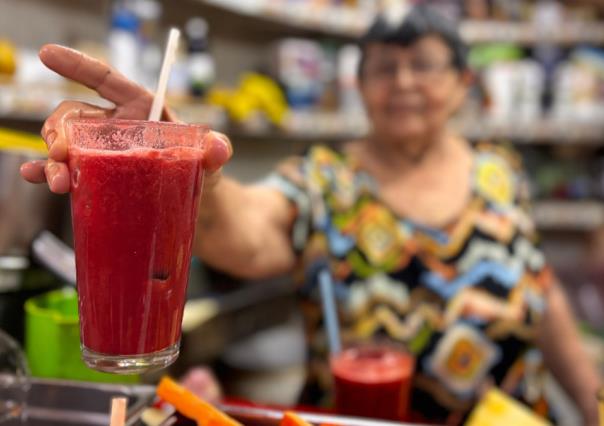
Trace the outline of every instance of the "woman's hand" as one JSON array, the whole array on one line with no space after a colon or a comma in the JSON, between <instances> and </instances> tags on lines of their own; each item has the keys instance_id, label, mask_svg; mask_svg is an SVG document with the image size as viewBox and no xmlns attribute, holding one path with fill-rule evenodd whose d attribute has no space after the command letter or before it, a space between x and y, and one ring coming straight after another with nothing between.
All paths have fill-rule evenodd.
<instances>
[{"instance_id":1,"label":"woman's hand","mask_svg":"<svg viewBox=\"0 0 604 426\"><path fill-rule=\"evenodd\" d=\"M21 165L21 174L28 182L41 183L47 182L51 190L56 193L67 193L70 188L69 172L66 164L68 153L64 125L67 120L74 118L99 118L146 119L152 103L153 95L141 86L131 81L114 69L102 62L75 50L57 45L45 45L40 51L39 55L41 60L48 68L69 79L82 84L94 90L102 97L115 105L114 109L105 109L81 102L67 101L60 104L44 123L41 134L48 147L48 159L29 162ZM232 154L231 144L225 136L211 131L207 136L204 162L206 170L213 174L227 162ZM168 110L164 110L162 121L178 121ZM210 176L205 185L215 183L216 179Z\"/></svg>"}]
</instances>

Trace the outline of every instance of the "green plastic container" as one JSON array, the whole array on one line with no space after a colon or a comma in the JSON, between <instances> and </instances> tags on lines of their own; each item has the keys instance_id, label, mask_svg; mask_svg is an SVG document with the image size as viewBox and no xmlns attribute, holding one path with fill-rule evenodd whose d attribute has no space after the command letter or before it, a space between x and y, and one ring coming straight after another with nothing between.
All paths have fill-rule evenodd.
<instances>
[{"instance_id":1,"label":"green plastic container","mask_svg":"<svg viewBox=\"0 0 604 426\"><path fill-rule=\"evenodd\" d=\"M98 372L87 367L81 359L80 350L80 332L79 328L77 294L74 289L69 288L49 292L27 300L25 304L26 319L25 330L25 343L26 353L32 375L38 377L110 383L135 383L139 381L139 376L131 376L115 375Z\"/></svg>"}]
</instances>

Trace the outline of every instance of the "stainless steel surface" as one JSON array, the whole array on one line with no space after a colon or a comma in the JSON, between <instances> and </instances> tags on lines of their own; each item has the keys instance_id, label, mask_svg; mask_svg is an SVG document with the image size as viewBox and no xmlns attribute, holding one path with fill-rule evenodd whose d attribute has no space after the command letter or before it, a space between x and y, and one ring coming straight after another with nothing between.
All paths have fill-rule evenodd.
<instances>
[{"instance_id":1,"label":"stainless steel surface","mask_svg":"<svg viewBox=\"0 0 604 426\"><path fill-rule=\"evenodd\" d=\"M8 291L12 291L18 289L21 283L22 276L24 272L29 266L29 259L23 256L0 256L0 293Z\"/></svg>"},{"instance_id":2,"label":"stainless steel surface","mask_svg":"<svg viewBox=\"0 0 604 426\"><path fill-rule=\"evenodd\" d=\"M122 396L128 398L128 406L127 425L138 425L140 414L153 400L155 393L155 387L140 385L134 386L107 384L99 384L41 379L32 379L30 391L28 393L26 412L27 420L25 424L33 426L60 426L76 425L80 426L97 425L108 426L111 398L115 396ZM6 424L12 426L20 425L18 421Z\"/></svg>"},{"instance_id":3,"label":"stainless steel surface","mask_svg":"<svg viewBox=\"0 0 604 426\"><path fill-rule=\"evenodd\" d=\"M58 196L51 193L45 185L33 185L24 181L20 176L19 171L20 165L27 161L40 158L40 154L0 149L0 256L7 255L27 255L29 246L35 235L43 229L51 229L57 226L61 219L62 211L61 205L65 200Z\"/></svg>"},{"instance_id":4,"label":"stainless steel surface","mask_svg":"<svg viewBox=\"0 0 604 426\"><path fill-rule=\"evenodd\" d=\"M212 361L223 353L227 346L259 331L284 322L290 318L291 313L296 307L294 296L295 288L288 282L281 280L259 283L249 283L234 291L209 298L189 301L185 310L185 316L188 320L183 323L183 330L180 357L171 369L174 375L183 374L189 367ZM192 315L193 311L199 311Z\"/></svg>"},{"instance_id":5,"label":"stainless steel surface","mask_svg":"<svg viewBox=\"0 0 604 426\"><path fill-rule=\"evenodd\" d=\"M222 411L241 423L246 426L279 426L284 414L281 410L268 409L228 404L220 404L216 407ZM415 424L368 419L324 414L318 414L295 412L304 420L313 425L354 426L420 426ZM174 424L180 416L173 412L158 426L168 426ZM190 424L195 424L191 420Z\"/></svg>"},{"instance_id":6,"label":"stainless steel surface","mask_svg":"<svg viewBox=\"0 0 604 426\"><path fill-rule=\"evenodd\" d=\"M32 244L32 249L35 259L68 284L76 286L76 272L75 255L74 251L51 232L44 230L35 238Z\"/></svg>"},{"instance_id":7,"label":"stainless steel surface","mask_svg":"<svg viewBox=\"0 0 604 426\"><path fill-rule=\"evenodd\" d=\"M247 426L269 426L278 425L283 416L283 411L232 405L227 404L218 406L221 410ZM321 414L297 413L303 419L312 424L318 425L325 424L338 426L413 426L409 423L393 422L331 415Z\"/></svg>"}]
</instances>

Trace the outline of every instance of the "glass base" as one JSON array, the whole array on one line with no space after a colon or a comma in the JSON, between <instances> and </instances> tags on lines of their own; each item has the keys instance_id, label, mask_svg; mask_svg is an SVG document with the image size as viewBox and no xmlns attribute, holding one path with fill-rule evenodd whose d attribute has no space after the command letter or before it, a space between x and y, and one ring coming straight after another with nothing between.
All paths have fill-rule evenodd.
<instances>
[{"instance_id":1,"label":"glass base","mask_svg":"<svg viewBox=\"0 0 604 426\"><path fill-rule=\"evenodd\" d=\"M161 369L166 367L173 363L178 357L180 342L160 351L145 354L125 355L109 355L95 352L82 345L82 358L86 365L95 370L108 373L128 375L139 374Z\"/></svg>"}]
</instances>

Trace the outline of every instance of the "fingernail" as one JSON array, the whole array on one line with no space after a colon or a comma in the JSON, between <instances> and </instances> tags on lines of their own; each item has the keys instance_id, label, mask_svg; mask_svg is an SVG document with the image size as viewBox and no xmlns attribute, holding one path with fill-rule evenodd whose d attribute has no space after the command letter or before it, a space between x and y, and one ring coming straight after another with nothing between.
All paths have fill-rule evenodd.
<instances>
[{"instance_id":1,"label":"fingernail","mask_svg":"<svg viewBox=\"0 0 604 426\"><path fill-rule=\"evenodd\" d=\"M57 137L57 132L54 130L52 130L48 132L46 136L46 141L49 148L50 148L56 139Z\"/></svg>"},{"instance_id":2,"label":"fingernail","mask_svg":"<svg viewBox=\"0 0 604 426\"><path fill-rule=\"evenodd\" d=\"M79 117L82 118L102 118L107 116L107 111L104 109L100 108L98 109L80 109L79 112Z\"/></svg>"},{"instance_id":3,"label":"fingernail","mask_svg":"<svg viewBox=\"0 0 604 426\"><path fill-rule=\"evenodd\" d=\"M55 187L56 186L56 182L59 176L56 173L50 178L49 183L51 187Z\"/></svg>"},{"instance_id":4,"label":"fingernail","mask_svg":"<svg viewBox=\"0 0 604 426\"><path fill-rule=\"evenodd\" d=\"M221 134L217 134L217 138L222 141L225 146L226 146L230 156L233 152L232 150L232 146L229 140L226 136Z\"/></svg>"},{"instance_id":5,"label":"fingernail","mask_svg":"<svg viewBox=\"0 0 604 426\"><path fill-rule=\"evenodd\" d=\"M49 182L50 186L53 190L57 190L57 188L60 184L63 188L65 184L61 185L61 183L62 179L64 182L65 178L61 173L55 173L51 178Z\"/></svg>"}]
</instances>

